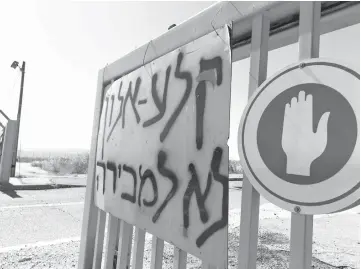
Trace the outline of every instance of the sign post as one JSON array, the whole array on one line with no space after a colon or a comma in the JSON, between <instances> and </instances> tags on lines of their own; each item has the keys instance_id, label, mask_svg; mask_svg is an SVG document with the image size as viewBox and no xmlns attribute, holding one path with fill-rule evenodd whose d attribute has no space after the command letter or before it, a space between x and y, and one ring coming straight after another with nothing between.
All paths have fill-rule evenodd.
<instances>
[{"instance_id":1,"label":"sign post","mask_svg":"<svg viewBox=\"0 0 361 269\"><path fill-rule=\"evenodd\" d=\"M291 213L290 264L290 269L306 268L305 269L311 268L312 262L313 223L313 215L308 215L300 214L296 211ZM299 37L299 60L303 60L311 58L319 58L320 29L321 2L312 2L306 3L300 2L300 14Z\"/></svg>"}]
</instances>

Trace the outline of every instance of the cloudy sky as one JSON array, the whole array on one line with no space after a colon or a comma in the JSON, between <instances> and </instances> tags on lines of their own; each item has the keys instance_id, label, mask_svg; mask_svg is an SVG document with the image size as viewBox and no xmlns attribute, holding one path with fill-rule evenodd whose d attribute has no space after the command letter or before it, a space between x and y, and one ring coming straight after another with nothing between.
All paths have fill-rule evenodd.
<instances>
[{"instance_id":1,"label":"cloudy sky","mask_svg":"<svg viewBox=\"0 0 361 269\"><path fill-rule=\"evenodd\" d=\"M178 24L211 5L213 2L114 2L27 1L9 0L1 3L0 10L0 32L1 36L0 49L0 106L12 119L16 117L20 78L20 72L10 68L13 60L21 61L25 60L27 64L20 138L21 149L86 149L90 147L90 142L97 75L98 70L152 39L167 31L168 26L174 23ZM322 36L320 56L350 62L359 72L360 58L360 24ZM234 63L233 70L231 115L230 158L238 159L236 140L239 121L247 99L249 59ZM298 60L298 46L296 44L269 53L268 75Z\"/></svg>"}]
</instances>

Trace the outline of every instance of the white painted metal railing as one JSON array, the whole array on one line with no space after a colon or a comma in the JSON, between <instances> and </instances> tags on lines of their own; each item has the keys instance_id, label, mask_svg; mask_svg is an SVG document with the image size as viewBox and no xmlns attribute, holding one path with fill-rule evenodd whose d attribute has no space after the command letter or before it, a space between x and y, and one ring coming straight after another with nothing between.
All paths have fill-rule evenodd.
<instances>
[{"instance_id":1,"label":"white painted metal railing","mask_svg":"<svg viewBox=\"0 0 361 269\"><path fill-rule=\"evenodd\" d=\"M133 269L143 269L143 260L145 240L145 231L135 227L134 242L132 250L133 226L97 208L94 203L96 150L100 118L105 88L110 83L128 73L181 46L213 31L226 24L232 24L232 61L236 61L250 57L249 87L248 91L250 96L267 77L267 60L269 51L299 41L299 59L313 58L318 57L320 35L358 23L360 19L359 2L221 2L216 4L154 40L150 41L151 45L146 44L99 71L93 126L92 140L83 221L79 262L79 269L101 268L102 259L105 261L105 269L113 268L113 259L118 245L116 268L129 268L131 254L133 256L131 265ZM248 180L244 177L242 195L238 269L256 269L259 216L259 207L260 195L252 186ZM292 217L291 232L291 249L290 268L295 269L311 268L313 220L313 216L290 213ZM152 242L151 269L162 268L164 241L154 236ZM187 253L174 246L174 269L186 268ZM106 214L109 215L106 238L105 233ZM202 267L211 267L204 261ZM103 256L103 247L105 242L105 251Z\"/></svg>"}]
</instances>

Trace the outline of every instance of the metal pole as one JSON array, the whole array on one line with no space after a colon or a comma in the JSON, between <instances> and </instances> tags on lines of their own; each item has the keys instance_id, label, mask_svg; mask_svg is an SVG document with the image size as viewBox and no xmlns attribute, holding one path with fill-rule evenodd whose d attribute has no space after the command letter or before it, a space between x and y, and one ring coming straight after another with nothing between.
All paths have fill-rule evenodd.
<instances>
[{"instance_id":1,"label":"metal pole","mask_svg":"<svg viewBox=\"0 0 361 269\"><path fill-rule=\"evenodd\" d=\"M23 61L21 69L22 74L21 79L20 91L18 107L17 120L17 127L15 143L14 148L13 158L11 170L11 177L14 177L15 175L16 161L17 157L18 143L19 139L20 123L22 106L23 94L24 85L25 69L26 64L25 61Z\"/></svg>"},{"instance_id":2,"label":"metal pole","mask_svg":"<svg viewBox=\"0 0 361 269\"><path fill-rule=\"evenodd\" d=\"M310 269L312 266L312 253L313 231L313 215L304 215L296 213L291 213L291 220L290 253L290 269ZM319 57L320 31L321 2L300 2L300 13L299 36L299 60Z\"/></svg>"},{"instance_id":3,"label":"metal pole","mask_svg":"<svg viewBox=\"0 0 361 269\"><path fill-rule=\"evenodd\" d=\"M256 269L259 221L260 195L252 185L246 176L244 175L242 191L241 214L239 245L238 269ZM260 85L266 80L267 76L268 48L270 22L269 18L262 14L254 18L252 24L251 50L250 55L249 90L249 97L253 94Z\"/></svg>"}]
</instances>

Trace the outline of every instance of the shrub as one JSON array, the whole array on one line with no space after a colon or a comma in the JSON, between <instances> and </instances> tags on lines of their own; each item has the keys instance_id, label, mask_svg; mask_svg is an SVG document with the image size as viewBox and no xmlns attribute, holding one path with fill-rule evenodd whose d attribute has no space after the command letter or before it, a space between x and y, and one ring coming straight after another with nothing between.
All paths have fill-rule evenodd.
<instances>
[{"instance_id":1,"label":"shrub","mask_svg":"<svg viewBox=\"0 0 361 269\"><path fill-rule=\"evenodd\" d=\"M37 167L42 168L42 162L44 161L35 161L31 162L31 164L32 167Z\"/></svg>"},{"instance_id":2,"label":"shrub","mask_svg":"<svg viewBox=\"0 0 361 269\"><path fill-rule=\"evenodd\" d=\"M30 164L34 167L38 167L42 169L53 173L62 174L83 174L87 173L89 158L89 154L77 154L77 155L66 157L54 157L40 161L34 161Z\"/></svg>"},{"instance_id":3,"label":"shrub","mask_svg":"<svg viewBox=\"0 0 361 269\"><path fill-rule=\"evenodd\" d=\"M232 160L230 160L229 163L229 173L232 174L242 174L243 172L242 165L241 167L240 161Z\"/></svg>"},{"instance_id":4,"label":"shrub","mask_svg":"<svg viewBox=\"0 0 361 269\"><path fill-rule=\"evenodd\" d=\"M87 154L85 155L77 155L73 160L72 165L73 169L73 173L80 174L88 173L87 172L89 160L89 155Z\"/></svg>"}]
</instances>

